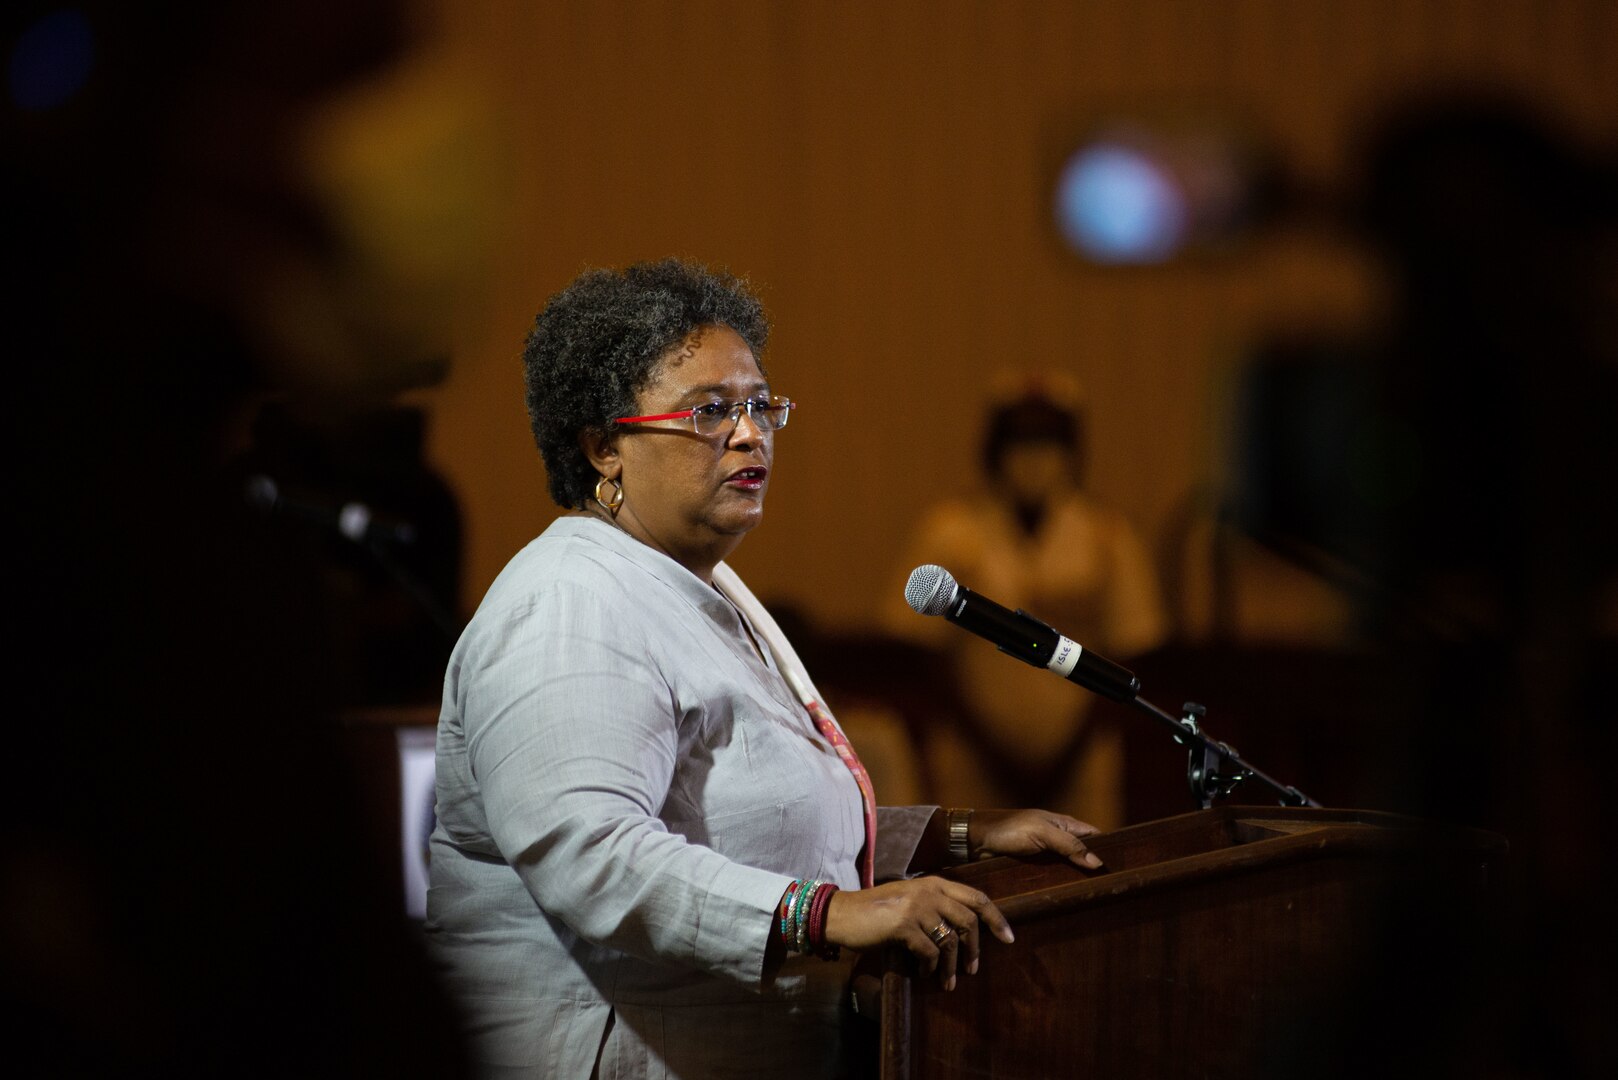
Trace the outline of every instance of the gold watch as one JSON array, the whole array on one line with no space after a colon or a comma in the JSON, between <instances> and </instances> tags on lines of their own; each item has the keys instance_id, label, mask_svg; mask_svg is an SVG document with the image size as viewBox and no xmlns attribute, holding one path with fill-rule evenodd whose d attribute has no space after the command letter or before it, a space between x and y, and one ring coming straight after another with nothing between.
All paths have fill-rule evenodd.
<instances>
[{"instance_id":1,"label":"gold watch","mask_svg":"<svg viewBox=\"0 0 1618 1080\"><path fill-rule=\"evenodd\" d=\"M952 808L947 811L948 835L948 851L951 858L956 864L969 862L971 857L969 847L969 826L973 810L965 808Z\"/></svg>"}]
</instances>

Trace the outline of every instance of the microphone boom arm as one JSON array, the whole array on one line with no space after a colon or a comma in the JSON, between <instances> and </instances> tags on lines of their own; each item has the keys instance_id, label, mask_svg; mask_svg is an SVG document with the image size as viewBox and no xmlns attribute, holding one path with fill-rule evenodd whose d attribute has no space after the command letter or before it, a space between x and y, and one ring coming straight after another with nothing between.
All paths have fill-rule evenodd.
<instances>
[{"instance_id":1,"label":"microphone boom arm","mask_svg":"<svg viewBox=\"0 0 1618 1080\"><path fill-rule=\"evenodd\" d=\"M1238 783L1252 779L1273 790L1281 805L1320 808L1320 804L1292 786L1282 784L1247 762L1228 744L1210 739L1202 730L1203 705L1188 702L1181 720L1139 697L1140 680L1126 668L1074 643L1023 610L1010 611L957 583L955 598L946 617L970 632L997 642L997 649L1030 665L1049 669L1099 695L1128 705L1171 726L1175 742L1189 748L1188 781L1199 808L1207 809L1215 798L1228 796Z\"/></svg>"},{"instance_id":2,"label":"microphone boom arm","mask_svg":"<svg viewBox=\"0 0 1618 1080\"><path fill-rule=\"evenodd\" d=\"M1188 748L1188 779L1193 797L1202 809L1208 808L1216 798L1228 796L1237 784L1245 780L1254 780L1271 790L1283 806L1320 808L1321 804L1291 785L1285 785L1245 761L1234 748L1221 741L1214 741L1203 731L1201 720L1206 710L1199 703L1185 703L1185 717L1178 719L1142 698L1136 697L1127 703L1145 714L1161 721L1170 728L1175 742Z\"/></svg>"},{"instance_id":3,"label":"microphone boom arm","mask_svg":"<svg viewBox=\"0 0 1618 1080\"><path fill-rule=\"evenodd\" d=\"M1140 680L1130 671L1078 644L1022 610L1011 611L959 584L945 568L930 563L913 570L905 588L906 601L918 614L943 617L994 644L999 650L1030 665L1045 668L1108 699L1131 706L1168 725L1176 743L1189 749L1188 776L1192 793L1200 808L1207 809L1215 798L1226 796L1241 782L1251 779L1274 791L1281 805L1318 808L1322 805L1293 787L1279 782L1245 761L1230 745L1210 739L1202 729L1203 705L1186 702L1184 719L1178 719L1139 697Z\"/></svg>"}]
</instances>

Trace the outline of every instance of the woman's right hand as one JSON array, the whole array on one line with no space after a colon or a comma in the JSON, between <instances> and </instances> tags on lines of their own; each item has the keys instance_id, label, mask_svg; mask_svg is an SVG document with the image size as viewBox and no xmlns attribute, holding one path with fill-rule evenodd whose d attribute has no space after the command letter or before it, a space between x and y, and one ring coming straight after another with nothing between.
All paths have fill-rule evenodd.
<instances>
[{"instance_id":1,"label":"woman's right hand","mask_svg":"<svg viewBox=\"0 0 1618 1080\"><path fill-rule=\"evenodd\" d=\"M980 926L985 926L1001 941L1008 944L1015 940L1008 922L986 894L965 885L934 876L888 883L868 889L838 891L831 896L826 914L825 937L828 943L862 951L889 944L903 945L916 959L923 974L935 974L944 990L954 989L958 967L971 975L978 969ZM932 936L939 927L948 927L950 933Z\"/></svg>"}]
</instances>

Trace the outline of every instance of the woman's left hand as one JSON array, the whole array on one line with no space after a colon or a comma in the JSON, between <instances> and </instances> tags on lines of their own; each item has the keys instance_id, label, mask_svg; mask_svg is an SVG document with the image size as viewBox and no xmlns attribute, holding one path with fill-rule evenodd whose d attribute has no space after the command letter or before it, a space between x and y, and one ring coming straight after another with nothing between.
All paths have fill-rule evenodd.
<instances>
[{"instance_id":1,"label":"woman's left hand","mask_svg":"<svg viewBox=\"0 0 1618 1080\"><path fill-rule=\"evenodd\" d=\"M1100 832L1095 826L1066 815L1037 809L1007 810L973 810L968 832L969 849L973 855L1003 855L1024 856L1053 851L1085 869L1099 869L1104 864L1081 840Z\"/></svg>"}]
</instances>

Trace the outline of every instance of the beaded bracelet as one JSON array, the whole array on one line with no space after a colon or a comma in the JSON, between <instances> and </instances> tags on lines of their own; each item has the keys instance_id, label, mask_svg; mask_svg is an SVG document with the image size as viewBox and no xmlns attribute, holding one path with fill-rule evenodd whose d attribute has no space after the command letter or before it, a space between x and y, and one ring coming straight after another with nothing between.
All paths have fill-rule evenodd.
<instances>
[{"instance_id":1,"label":"beaded bracelet","mask_svg":"<svg viewBox=\"0 0 1618 1080\"><path fill-rule=\"evenodd\" d=\"M822 883L811 879L799 891L795 901L793 913L795 951L808 952L807 929L808 903Z\"/></svg>"},{"instance_id":2,"label":"beaded bracelet","mask_svg":"<svg viewBox=\"0 0 1618 1080\"><path fill-rule=\"evenodd\" d=\"M832 895L839 889L835 883L823 883L816 891L811 903L808 932L809 951L815 955L828 960L836 960L840 954L840 947L836 945L828 945L825 940L826 917Z\"/></svg>"},{"instance_id":3,"label":"beaded bracelet","mask_svg":"<svg viewBox=\"0 0 1618 1080\"><path fill-rule=\"evenodd\" d=\"M803 887L806 883L804 879L795 879L787 888L783 895L779 908L779 935L790 951L795 942L795 936L792 919L792 910L795 896Z\"/></svg>"},{"instance_id":4,"label":"beaded bracelet","mask_svg":"<svg viewBox=\"0 0 1618 1080\"><path fill-rule=\"evenodd\" d=\"M797 952L819 956L828 959L836 959L840 953L838 946L828 946L825 941L825 918L831 895L838 890L837 884L813 879L794 879L784 892L778 908L778 934L788 952Z\"/></svg>"},{"instance_id":5,"label":"beaded bracelet","mask_svg":"<svg viewBox=\"0 0 1618 1080\"><path fill-rule=\"evenodd\" d=\"M811 896L819 882L809 879L794 879L784 892L778 911L780 917L778 928L780 938L788 952L802 951L799 947L799 917L800 909Z\"/></svg>"}]
</instances>

